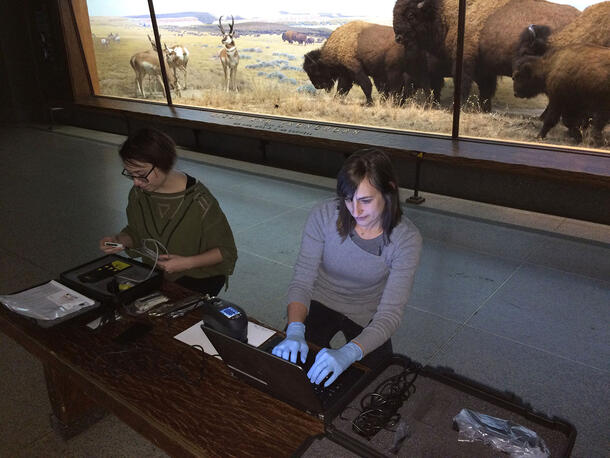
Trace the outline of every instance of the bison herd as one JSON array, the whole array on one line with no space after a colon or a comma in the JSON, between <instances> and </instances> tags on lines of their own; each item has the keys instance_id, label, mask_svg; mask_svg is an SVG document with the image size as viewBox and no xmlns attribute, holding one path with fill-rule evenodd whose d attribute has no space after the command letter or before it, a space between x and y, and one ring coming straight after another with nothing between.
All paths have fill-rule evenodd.
<instances>
[{"instance_id":1,"label":"bison herd","mask_svg":"<svg viewBox=\"0 0 610 458\"><path fill-rule=\"evenodd\" d=\"M461 93L463 99L468 96L473 82L478 86L482 111L491 111L491 100L495 93L498 76L512 76L515 96L528 98L544 92L550 101L541 116L543 125L538 135L542 139L560 120L567 126L569 135L578 141L582 141L582 130L590 126L596 145L603 142L602 130L610 119L610 2L601 2L586 8L582 13L573 7L542 0L466 0L467 8L462 60ZM431 91L438 100L444 77L455 77L458 34L458 0L397 0L393 10L393 27L354 21L337 28L322 47L306 54L303 67L315 88L330 90L337 81L338 94L346 94L355 82L363 90L368 104L372 103L370 77L382 96L393 96L400 104L417 89Z\"/></svg>"},{"instance_id":2,"label":"bison herd","mask_svg":"<svg viewBox=\"0 0 610 458\"><path fill-rule=\"evenodd\" d=\"M295 31L288 30L288 31L283 32L281 36L283 41L285 42L302 44L311 44L315 43L315 38L307 36L307 34Z\"/></svg>"}]
</instances>

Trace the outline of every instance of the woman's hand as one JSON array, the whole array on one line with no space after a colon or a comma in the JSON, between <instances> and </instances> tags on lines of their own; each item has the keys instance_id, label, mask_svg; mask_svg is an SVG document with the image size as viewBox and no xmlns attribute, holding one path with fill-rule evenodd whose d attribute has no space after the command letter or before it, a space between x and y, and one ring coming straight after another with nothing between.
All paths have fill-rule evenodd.
<instances>
[{"instance_id":1,"label":"woman's hand","mask_svg":"<svg viewBox=\"0 0 610 458\"><path fill-rule=\"evenodd\" d=\"M307 375L311 382L315 384L319 384L328 376L333 373L324 384L324 388L330 386L337 378L343 372L354 362L362 359L363 355L362 349L358 345L353 342L349 342L338 350L323 348L316 356L314 363L309 370Z\"/></svg>"},{"instance_id":2,"label":"woman's hand","mask_svg":"<svg viewBox=\"0 0 610 458\"><path fill-rule=\"evenodd\" d=\"M170 254L164 254L159 256L157 264L160 268L168 274L178 273L189 269L193 267L191 262L190 257L183 256Z\"/></svg>"},{"instance_id":3,"label":"woman's hand","mask_svg":"<svg viewBox=\"0 0 610 458\"><path fill-rule=\"evenodd\" d=\"M305 335L305 325L300 322L291 322L288 326L286 332L286 338L272 349L272 354L278 356L295 364L297 360L297 354L300 353L302 363L305 363L309 349L304 337Z\"/></svg>"}]
</instances>

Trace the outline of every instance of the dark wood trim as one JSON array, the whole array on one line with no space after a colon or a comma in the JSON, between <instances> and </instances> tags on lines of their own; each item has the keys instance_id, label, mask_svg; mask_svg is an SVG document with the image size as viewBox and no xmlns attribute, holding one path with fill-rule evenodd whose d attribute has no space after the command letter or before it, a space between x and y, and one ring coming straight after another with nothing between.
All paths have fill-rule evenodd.
<instances>
[{"instance_id":1,"label":"dark wood trim","mask_svg":"<svg viewBox=\"0 0 610 458\"><path fill-rule=\"evenodd\" d=\"M84 60L79 37L75 25L74 15L72 13L72 0L57 0L59 16L60 21L64 35L65 52L71 83L73 98L87 97L91 96L91 90L90 73L86 67ZM76 0L80 2L86 0ZM97 70L95 74L97 77Z\"/></svg>"},{"instance_id":2,"label":"dark wood trim","mask_svg":"<svg viewBox=\"0 0 610 458\"><path fill-rule=\"evenodd\" d=\"M463 138L455 140L445 136L424 134L386 129L371 128L333 123L230 112L222 110L179 106L170 106L160 103L101 97L78 98L76 105L80 108L118 114L135 118L245 137L252 137L262 140L290 143L335 150L339 153L348 153L360 147L375 146L384 148L398 156L414 158L418 152L425 153L425 161L431 161L482 168L496 169L565 180L570 180L610 188L610 154L599 151L587 151L521 144L494 142L482 139Z\"/></svg>"},{"instance_id":3,"label":"dark wood trim","mask_svg":"<svg viewBox=\"0 0 610 458\"><path fill-rule=\"evenodd\" d=\"M74 23L74 28L77 34L77 40L79 43L79 48L82 52L82 56L88 69L88 77L91 93L96 94L100 92L98 75L94 50L94 45L91 31L87 4L86 0L72 0L71 7Z\"/></svg>"}]
</instances>

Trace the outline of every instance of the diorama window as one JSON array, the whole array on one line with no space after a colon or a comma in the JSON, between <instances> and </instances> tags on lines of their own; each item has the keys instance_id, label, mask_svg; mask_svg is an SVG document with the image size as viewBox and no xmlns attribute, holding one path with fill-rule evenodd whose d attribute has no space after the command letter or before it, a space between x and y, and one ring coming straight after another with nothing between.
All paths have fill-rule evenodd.
<instances>
[{"instance_id":1,"label":"diorama window","mask_svg":"<svg viewBox=\"0 0 610 458\"><path fill-rule=\"evenodd\" d=\"M468 3L466 11L463 76L466 87L471 80L470 92L466 89L459 130L461 136L568 146L573 147L610 149L610 126L606 126L610 115L610 2L596 2L589 0L562 0L557 2L534 0L487 0Z\"/></svg>"},{"instance_id":2,"label":"diorama window","mask_svg":"<svg viewBox=\"0 0 610 458\"><path fill-rule=\"evenodd\" d=\"M128 2L119 0L87 0L94 55L96 60L98 88L96 95L136 98L165 102L166 98L163 85L161 69L147 0L133 0ZM170 86L175 87L172 72L168 76Z\"/></svg>"},{"instance_id":3,"label":"diorama window","mask_svg":"<svg viewBox=\"0 0 610 458\"><path fill-rule=\"evenodd\" d=\"M450 135L452 126L451 102L453 97L450 84L441 91L442 79L437 80L437 95L445 109L431 109L436 103L428 81L420 76L421 55L407 51L407 47L396 42L393 26L394 0L381 0L373 4L343 0L330 3L319 0L290 5L276 0L259 3L237 0L228 7L226 2L212 1L206 3L170 0L155 0L154 5L163 49L178 53L169 57L170 73L176 76L181 92L171 92L174 104L355 125ZM146 1L138 8L128 2L122 12L105 1L88 0L92 32L106 37L112 27L121 35L120 54L117 46L96 53L102 95L133 97L133 71L129 65L130 56L148 42L149 24L140 17L148 13Z\"/></svg>"},{"instance_id":4,"label":"diorama window","mask_svg":"<svg viewBox=\"0 0 610 458\"><path fill-rule=\"evenodd\" d=\"M292 5L273 0L260 3L236 0L229 5L221 1L154 0L154 8L174 104L258 114L412 132L451 135L453 124L454 83L458 37L458 15L460 0L380 0L374 4L339 0L328 4L318 0ZM578 32L593 44L585 46L591 51L593 72L587 78L602 78L607 70L607 33L610 16L606 2L595 3L585 0L561 0L566 5L538 0L475 0L467 2L463 55L462 96L458 136L514 142L610 149L610 131L605 125L609 111L597 110L609 96L601 87L592 105L578 92L562 91L574 103L572 109L544 111L550 100L545 87L539 88L539 81L525 81L526 91L514 87L511 76L517 59L527 57L537 63L561 68L564 62L550 59L560 47L572 45ZM99 85L98 95L164 101L164 95L154 72L144 61L140 74L132 64L136 56L153 54L154 38L147 1L87 0ZM544 124L550 125L557 118L558 123L537 139ZM527 35L528 25L538 36ZM597 53L592 46L606 46Z\"/></svg>"}]
</instances>

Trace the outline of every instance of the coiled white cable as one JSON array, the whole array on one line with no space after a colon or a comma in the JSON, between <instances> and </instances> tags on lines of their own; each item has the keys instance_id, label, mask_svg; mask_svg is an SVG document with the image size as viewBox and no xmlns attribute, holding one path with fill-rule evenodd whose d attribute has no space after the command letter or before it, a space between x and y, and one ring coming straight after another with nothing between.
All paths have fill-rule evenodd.
<instances>
[{"instance_id":1,"label":"coiled white cable","mask_svg":"<svg viewBox=\"0 0 610 458\"><path fill-rule=\"evenodd\" d=\"M131 248L131 250L137 253L142 257L146 257L150 259L154 259L154 263L152 267L147 276L143 279L139 280L128 277L124 275L116 275L116 279L131 281L137 283L145 281L151 277L157 265L160 254L169 254L167 248L159 241L155 239L151 238L142 239L142 246L139 248ZM147 245L147 243L152 243L154 247L154 250ZM160 253L160 249L163 250L164 253Z\"/></svg>"}]
</instances>

